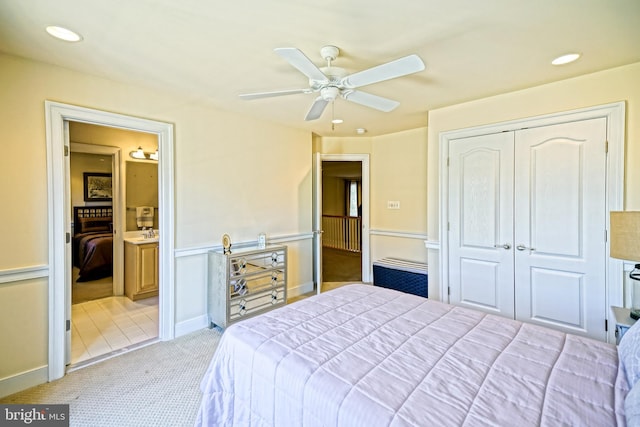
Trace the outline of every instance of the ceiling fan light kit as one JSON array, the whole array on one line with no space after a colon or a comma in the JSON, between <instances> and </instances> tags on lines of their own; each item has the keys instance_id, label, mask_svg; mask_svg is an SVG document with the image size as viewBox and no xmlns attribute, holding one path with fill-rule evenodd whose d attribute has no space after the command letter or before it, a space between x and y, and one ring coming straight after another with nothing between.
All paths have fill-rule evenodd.
<instances>
[{"instance_id":1,"label":"ceiling fan light kit","mask_svg":"<svg viewBox=\"0 0 640 427\"><path fill-rule=\"evenodd\" d=\"M320 53L322 57L327 63L326 67L319 68L301 51L296 48L276 48L274 51L309 79L309 88L244 94L240 94L241 98L247 100L303 93L319 93L305 116L306 121L319 119L329 102L333 102L339 97L358 104L384 112L392 111L399 105L398 101L393 100L355 89L364 86L412 74L424 70L425 66L420 57L414 54L349 75L343 68L332 66L332 62L338 57L340 50L335 46L329 45L321 48Z\"/></svg>"}]
</instances>

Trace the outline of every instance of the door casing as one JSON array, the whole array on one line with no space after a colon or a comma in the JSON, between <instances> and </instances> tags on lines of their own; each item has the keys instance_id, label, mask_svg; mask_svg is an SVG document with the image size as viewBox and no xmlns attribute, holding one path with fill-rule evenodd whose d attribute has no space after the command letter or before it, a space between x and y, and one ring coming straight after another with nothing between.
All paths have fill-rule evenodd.
<instances>
[{"instance_id":1,"label":"door casing","mask_svg":"<svg viewBox=\"0 0 640 427\"><path fill-rule=\"evenodd\" d=\"M65 150L69 151L65 133L66 122L73 121L156 134L158 139L160 157L158 164L159 186L159 230L163 240L160 246L159 274L160 278L159 305L159 340L169 340L175 337L174 231L174 168L173 163L174 141L174 130L172 124L45 100L48 196L48 244L49 264L48 279L48 378L50 382L64 376L65 368L67 317L66 311L68 302L67 288L68 272L67 266L71 264L70 253L66 239L70 231L69 216L68 185Z\"/></svg>"},{"instance_id":2,"label":"door casing","mask_svg":"<svg viewBox=\"0 0 640 427\"><path fill-rule=\"evenodd\" d=\"M322 162L327 161L347 161L360 162L362 167L362 282L371 282L369 219L369 193L370 189L369 176L369 154L328 154L314 153L313 162L313 211L314 245L313 257L314 283L316 293L320 293L320 289L322 281L322 257L321 253L322 245L322 234L321 230L322 218Z\"/></svg>"}]
</instances>

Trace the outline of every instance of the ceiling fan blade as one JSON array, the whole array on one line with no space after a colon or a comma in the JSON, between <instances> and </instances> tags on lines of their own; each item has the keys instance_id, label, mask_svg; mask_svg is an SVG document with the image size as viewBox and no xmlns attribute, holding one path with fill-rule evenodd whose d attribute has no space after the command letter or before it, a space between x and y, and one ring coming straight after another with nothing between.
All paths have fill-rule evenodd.
<instances>
[{"instance_id":1,"label":"ceiling fan blade","mask_svg":"<svg viewBox=\"0 0 640 427\"><path fill-rule=\"evenodd\" d=\"M242 94L238 96L243 99L248 100L263 98L282 96L294 94L305 93L310 93L313 91L307 88L305 89L298 89L275 91L265 92Z\"/></svg>"},{"instance_id":2,"label":"ceiling fan blade","mask_svg":"<svg viewBox=\"0 0 640 427\"><path fill-rule=\"evenodd\" d=\"M352 74L343 78L341 82L345 88L355 88L395 78L421 71L425 69L425 65L419 56L414 54Z\"/></svg>"},{"instance_id":3,"label":"ceiling fan blade","mask_svg":"<svg viewBox=\"0 0 640 427\"><path fill-rule=\"evenodd\" d=\"M273 51L286 60L294 67L307 76L309 79L323 81L328 80L326 76L309 58L305 56L303 52L296 48L277 48Z\"/></svg>"},{"instance_id":4,"label":"ceiling fan blade","mask_svg":"<svg viewBox=\"0 0 640 427\"><path fill-rule=\"evenodd\" d=\"M320 95L315 100L307 114L304 121L309 121L318 119L321 116L329 101L324 100Z\"/></svg>"},{"instance_id":5,"label":"ceiling fan blade","mask_svg":"<svg viewBox=\"0 0 640 427\"><path fill-rule=\"evenodd\" d=\"M396 108L400 103L397 101L360 91L350 90L343 93L343 98L349 101L357 103L361 105L376 109L384 112L388 112Z\"/></svg>"}]
</instances>

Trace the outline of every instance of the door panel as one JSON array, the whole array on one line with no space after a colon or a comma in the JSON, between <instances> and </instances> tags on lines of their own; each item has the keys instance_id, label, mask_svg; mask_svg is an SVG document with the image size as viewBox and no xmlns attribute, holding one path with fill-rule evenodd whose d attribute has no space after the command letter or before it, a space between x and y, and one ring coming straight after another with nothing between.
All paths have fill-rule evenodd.
<instances>
[{"instance_id":1,"label":"door panel","mask_svg":"<svg viewBox=\"0 0 640 427\"><path fill-rule=\"evenodd\" d=\"M462 258L460 261L460 302L490 311L499 311L500 303L499 297L500 295L500 263L483 260Z\"/></svg>"},{"instance_id":2,"label":"door panel","mask_svg":"<svg viewBox=\"0 0 640 427\"><path fill-rule=\"evenodd\" d=\"M449 210L452 214L449 220L450 302L510 317L514 317L513 264L513 134L498 134L454 140L450 147L450 187Z\"/></svg>"},{"instance_id":3,"label":"door panel","mask_svg":"<svg viewBox=\"0 0 640 427\"><path fill-rule=\"evenodd\" d=\"M541 322L549 322L573 328L579 328L584 322L581 302L584 298L584 275L548 269L531 268L531 319Z\"/></svg>"},{"instance_id":4,"label":"door panel","mask_svg":"<svg viewBox=\"0 0 640 427\"><path fill-rule=\"evenodd\" d=\"M516 318L603 340L606 335L604 328L605 309L606 213L606 119L601 118L516 131L515 147L515 193L515 239L516 245L515 260Z\"/></svg>"},{"instance_id":5,"label":"door panel","mask_svg":"<svg viewBox=\"0 0 640 427\"><path fill-rule=\"evenodd\" d=\"M584 214L580 201L583 183L582 170L584 163L582 159L583 144L565 139L551 139L529 148L529 152L523 155L523 165L527 154L529 158L529 173L531 232L531 246L535 248L538 254L545 253L576 257L580 255L580 221L575 219L583 218ZM516 157L521 156L526 147L519 145L516 149ZM527 178L518 189L524 192ZM516 138L521 141L524 136Z\"/></svg>"}]
</instances>

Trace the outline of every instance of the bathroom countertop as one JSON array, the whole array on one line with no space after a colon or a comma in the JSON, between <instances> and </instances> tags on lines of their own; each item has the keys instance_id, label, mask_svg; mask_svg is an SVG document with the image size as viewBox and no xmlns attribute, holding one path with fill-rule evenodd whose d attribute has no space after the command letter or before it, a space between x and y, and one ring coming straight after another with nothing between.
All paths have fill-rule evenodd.
<instances>
[{"instance_id":1,"label":"bathroom countertop","mask_svg":"<svg viewBox=\"0 0 640 427\"><path fill-rule=\"evenodd\" d=\"M139 231L125 232L123 239L126 242L133 244L138 244L136 245L143 244L154 243L159 241L159 234L157 230L154 230L154 237L150 238L144 237L143 231Z\"/></svg>"}]
</instances>

